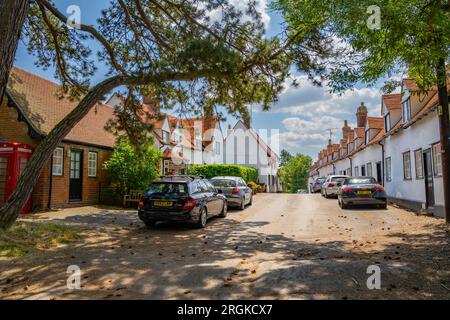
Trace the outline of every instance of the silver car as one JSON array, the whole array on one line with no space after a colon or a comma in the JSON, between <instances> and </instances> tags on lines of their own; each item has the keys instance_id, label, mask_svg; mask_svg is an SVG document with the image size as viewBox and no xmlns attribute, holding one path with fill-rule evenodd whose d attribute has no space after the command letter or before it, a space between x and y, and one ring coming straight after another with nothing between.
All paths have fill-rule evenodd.
<instances>
[{"instance_id":1,"label":"silver car","mask_svg":"<svg viewBox=\"0 0 450 320\"><path fill-rule=\"evenodd\" d=\"M349 177L345 175L330 175L323 184L321 190L322 195L326 198L333 197L337 197L339 193L339 191L344 181L344 180Z\"/></svg>"},{"instance_id":2,"label":"silver car","mask_svg":"<svg viewBox=\"0 0 450 320\"><path fill-rule=\"evenodd\" d=\"M243 179L239 177L229 176L218 176L209 180L217 190L227 198L228 206L233 207L231 206L237 207L241 210L244 210L246 205L252 205L253 193L251 188L247 186L247 185Z\"/></svg>"}]
</instances>

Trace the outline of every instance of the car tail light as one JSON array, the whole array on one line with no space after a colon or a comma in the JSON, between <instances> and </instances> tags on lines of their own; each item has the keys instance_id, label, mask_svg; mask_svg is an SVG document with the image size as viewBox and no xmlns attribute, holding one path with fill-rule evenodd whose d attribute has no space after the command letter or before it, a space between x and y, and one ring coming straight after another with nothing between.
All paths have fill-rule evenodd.
<instances>
[{"instance_id":1,"label":"car tail light","mask_svg":"<svg viewBox=\"0 0 450 320\"><path fill-rule=\"evenodd\" d=\"M336 185L334 183L330 183L329 182L328 187L333 187Z\"/></svg>"},{"instance_id":2,"label":"car tail light","mask_svg":"<svg viewBox=\"0 0 450 320\"><path fill-rule=\"evenodd\" d=\"M353 192L353 189L348 187L345 187L341 189L343 191L341 192L348 193Z\"/></svg>"},{"instance_id":3,"label":"car tail light","mask_svg":"<svg viewBox=\"0 0 450 320\"><path fill-rule=\"evenodd\" d=\"M138 205L138 209L144 209L144 198L141 198Z\"/></svg>"},{"instance_id":4,"label":"car tail light","mask_svg":"<svg viewBox=\"0 0 450 320\"><path fill-rule=\"evenodd\" d=\"M384 191L384 188L380 186L376 186L375 189L377 191Z\"/></svg>"},{"instance_id":5,"label":"car tail light","mask_svg":"<svg viewBox=\"0 0 450 320\"><path fill-rule=\"evenodd\" d=\"M195 206L196 205L196 201L192 199L188 199L190 200L187 200L184 204L182 208L183 210L188 211L192 210Z\"/></svg>"},{"instance_id":6,"label":"car tail light","mask_svg":"<svg viewBox=\"0 0 450 320\"><path fill-rule=\"evenodd\" d=\"M315 182L315 185L320 185L320 182Z\"/></svg>"},{"instance_id":7,"label":"car tail light","mask_svg":"<svg viewBox=\"0 0 450 320\"><path fill-rule=\"evenodd\" d=\"M238 187L233 187L232 192L232 194L239 194L240 191Z\"/></svg>"}]
</instances>

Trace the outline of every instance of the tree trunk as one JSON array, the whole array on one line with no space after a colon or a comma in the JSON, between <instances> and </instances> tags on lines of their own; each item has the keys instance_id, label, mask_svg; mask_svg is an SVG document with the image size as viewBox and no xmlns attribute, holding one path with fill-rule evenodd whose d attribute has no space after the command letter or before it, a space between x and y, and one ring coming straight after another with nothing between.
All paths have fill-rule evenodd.
<instances>
[{"instance_id":1,"label":"tree trunk","mask_svg":"<svg viewBox=\"0 0 450 320\"><path fill-rule=\"evenodd\" d=\"M0 79L0 100L1 102L7 85L11 67L12 68L22 28L26 17L29 0L1 0L0 3Z\"/></svg>"},{"instance_id":2,"label":"tree trunk","mask_svg":"<svg viewBox=\"0 0 450 320\"><path fill-rule=\"evenodd\" d=\"M450 123L448 94L447 87L447 79L445 59L440 59L437 68L437 81L439 101L439 109L440 135L441 151L442 165L443 185L445 209L445 218L447 223L450 223L450 176L449 178L450 170Z\"/></svg>"},{"instance_id":3,"label":"tree trunk","mask_svg":"<svg viewBox=\"0 0 450 320\"><path fill-rule=\"evenodd\" d=\"M54 150L75 125L90 111L95 104L103 98L105 94L109 92L117 86L124 84L124 78L121 76L114 76L100 83L90 90L88 94L81 100L77 107L68 114L44 139L38 146L28 164L19 179L14 191L2 208L0 208L0 229L5 229L9 227L14 223L18 216L22 207L23 207L30 196L44 166L52 155Z\"/></svg>"}]
</instances>

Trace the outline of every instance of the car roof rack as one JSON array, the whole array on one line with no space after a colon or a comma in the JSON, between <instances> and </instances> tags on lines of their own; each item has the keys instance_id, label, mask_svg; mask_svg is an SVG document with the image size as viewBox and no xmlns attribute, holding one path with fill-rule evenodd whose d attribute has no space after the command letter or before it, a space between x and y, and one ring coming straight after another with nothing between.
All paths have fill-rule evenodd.
<instances>
[{"instance_id":1,"label":"car roof rack","mask_svg":"<svg viewBox=\"0 0 450 320\"><path fill-rule=\"evenodd\" d=\"M204 177L199 175L168 175L166 176L160 176L160 179L178 179L182 178L183 179L187 179L187 178L192 180L199 179L204 179Z\"/></svg>"}]
</instances>

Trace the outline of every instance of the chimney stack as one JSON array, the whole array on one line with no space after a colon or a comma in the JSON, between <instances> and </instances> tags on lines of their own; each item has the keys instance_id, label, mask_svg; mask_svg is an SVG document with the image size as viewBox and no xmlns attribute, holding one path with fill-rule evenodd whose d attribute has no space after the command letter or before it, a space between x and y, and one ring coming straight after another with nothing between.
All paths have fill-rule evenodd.
<instances>
[{"instance_id":1,"label":"chimney stack","mask_svg":"<svg viewBox=\"0 0 450 320\"><path fill-rule=\"evenodd\" d=\"M361 104L358 108L356 113L357 121L357 127L365 127L367 118L368 111L366 105L365 107L364 102L361 102Z\"/></svg>"},{"instance_id":2,"label":"chimney stack","mask_svg":"<svg viewBox=\"0 0 450 320\"><path fill-rule=\"evenodd\" d=\"M342 129L342 133L343 139L347 140L350 130L351 130L349 126L348 127L348 122L346 119L344 122L344 127Z\"/></svg>"}]
</instances>

